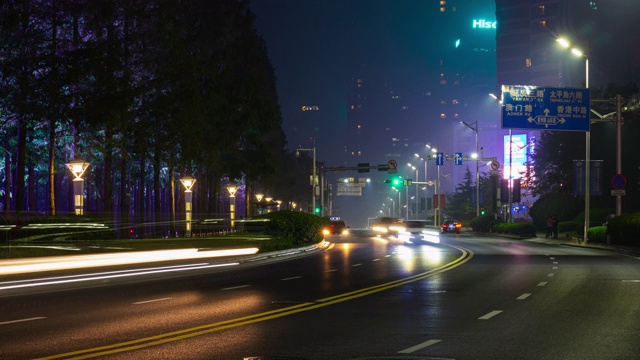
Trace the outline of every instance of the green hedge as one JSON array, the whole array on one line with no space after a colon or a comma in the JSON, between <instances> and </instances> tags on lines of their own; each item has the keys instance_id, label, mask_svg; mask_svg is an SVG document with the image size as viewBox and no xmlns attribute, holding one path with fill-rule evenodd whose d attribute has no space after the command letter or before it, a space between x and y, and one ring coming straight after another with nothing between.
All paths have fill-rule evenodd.
<instances>
[{"instance_id":1,"label":"green hedge","mask_svg":"<svg viewBox=\"0 0 640 360\"><path fill-rule=\"evenodd\" d=\"M493 215L482 215L472 219L470 222L470 225L473 231L480 232L488 232L492 230L492 226L503 222L501 218L495 219Z\"/></svg>"},{"instance_id":2,"label":"green hedge","mask_svg":"<svg viewBox=\"0 0 640 360\"><path fill-rule=\"evenodd\" d=\"M611 221L607 229L612 244L626 245L640 247L640 241L638 235L640 232L640 212L629 214L624 214L613 219Z\"/></svg>"},{"instance_id":3,"label":"green hedge","mask_svg":"<svg viewBox=\"0 0 640 360\"><path fill-rule=\"evenodd\" d=\"M275 238L275 242L280 243L280 247L285 248L290 245L313 244L320 242L323 238L321 231L322 227L326 222L326 220L318 216L301 212L291 211L286 210L284 211L278 211L258 216L258 218L268 218L269 222L265 223L265 233Z\"/></svg>"},{"instance_id":4,"label":"green hedge","mask_svg":"<svg viewBox=\"0 0 640 360\"><path fill-rule=\"evenodd\" d=\"M535 226L531 223L500 223L492 225L492 232L505 234L516 235L522 237L528 237L535 236L536 232Z\"/></svg>"},{"instance_id":5,"label":"green hedge","mask_svg":"<svg viewBox=\"0 0 640 360\"><path fill-rule=\"evenodd\" d=\"M607 227L608 226L595 226L597 227L592 227L588 229L587 234L589 242L600 243L606 243Z\"/></svg>"}]
</instances>

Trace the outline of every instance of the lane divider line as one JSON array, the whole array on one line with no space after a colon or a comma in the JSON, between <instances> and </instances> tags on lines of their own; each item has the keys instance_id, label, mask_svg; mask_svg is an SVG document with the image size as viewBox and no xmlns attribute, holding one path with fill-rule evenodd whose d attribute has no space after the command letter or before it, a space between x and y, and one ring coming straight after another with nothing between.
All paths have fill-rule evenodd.
<instances>
[{"instance_id":1,"label":"lane divider line","mask_svg":"<svg viewBox=\"0 0 640 360\"><path fill-rule=\"evenodd\" d=\"M495 316L503 312L502 310L494 310L478 318L478 320L486 320L490 319Z\"/></svg>"},{"instance_id":2,"label":"lane divider line","mask_svg":"<svg viewBox=\"0 0 640 360\"><path fill-rule=\"evenodd\" d=\"M300 279L303 277L301 276L293 276L295 277L284 278L280 280L283 281L287 281L291 280Z\"/></svg>"},{"instance_id":3,"label":"lane divider line","mask_svg":"<svg viewBox=\"0 0 640 360\"><path fill-rule=\"evenodd\" d=\"M433 339L422 343L406 349L399 351L398 353L408 354L424 348L438 343L442 341L443 340Z\"/></svg>"},{"instance_id":4,"label":"lane divider line","mask_svg":"<svg viewBox=\"0 0 640 360\"><path fill-rule=\"evenodd\" d=\"M525 293L523 294L518 297L517 296L517 300L523 300L527 298L533 294L530 293Z\"/></svg>"},{"instance_id":5,"label":"lane divider line","mask_svg":"<svg viewBox=\"0 0 640 360\"><path fill-rule=\"evenodd\" d=\"M0 322L0 325L4 325L18 323L30 321L32 321L46 319L46 317L32 317L34 318L29 318L14 320L2 322Z\"/></svg>"},{"instance_id":6,"label":"lane divider line","mask_svg":"<svg viewBox=\"0 0 640 360\"><path fill-rule=\"evenodd\" d=\"M135 305L139 305L144 304L157 302L162 301L170 300L173 298L159 298L161 299L156 299L144 301L136 302L132 303Z\"/></svg>"},{"instance_id":7,"label":"lane divider line","mask_svg":"<svg viewBox=\"0 0 640 360\"><path fill-rule=\"evenodd\" d=\"M229 290L233 290L243 288L249 287L252 285L238 285L240 286L236 286L225 288L220 289L224 291Z\"/></svg>"}]
</instances>

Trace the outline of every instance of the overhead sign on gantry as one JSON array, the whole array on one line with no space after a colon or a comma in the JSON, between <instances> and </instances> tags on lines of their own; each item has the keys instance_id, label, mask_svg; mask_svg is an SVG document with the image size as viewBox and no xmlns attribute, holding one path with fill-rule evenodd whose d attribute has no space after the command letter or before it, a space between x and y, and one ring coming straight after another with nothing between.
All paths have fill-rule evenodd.
<instances>
[{"instance_id":1,"label":"overhead sign on gantry","mask_svg":"<svg viewBox=\"0 0 640 360\"><path fill-rule=\"evenodd\" d=\"M502 85L502 128L507 129L572 131L590 131L590 93L588 88L567 88L512 85Z\"/></svg>"}]
</instances>

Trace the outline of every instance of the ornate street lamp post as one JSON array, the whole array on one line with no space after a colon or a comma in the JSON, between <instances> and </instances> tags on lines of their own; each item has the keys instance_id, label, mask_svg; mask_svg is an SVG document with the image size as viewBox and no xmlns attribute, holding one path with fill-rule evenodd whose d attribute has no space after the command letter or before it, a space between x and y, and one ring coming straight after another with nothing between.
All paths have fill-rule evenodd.
<instances>
[{"instance_id":1,"label":"ornate street lamp post","mask_svg":"<svg viewBox=\"0 0 640 360\"><path fill-rule=\"evenodd\" d=\"M226 187L230 195L230 219L232 231L234 229L235 225L235 194L237 191L237 187L232 185Z\"/></svg>"},{"instance_id":2,"label":"ornate street lamp post","mask_svg":"<svg viewBox=\"0 0 640 360\"><path fill-rule=\"evenodd\" d=\"M82 176L90 164L89 163L79 159L75 159L66 164L67 167L75 177L73 181L74 205L75 215L83 215L84 211L84 179L82 179Z\"/></svg>"},{"instance_id":3,"label":"ornate street lamp post","mask_svg":"<svg viewBox=\"0 0 640 360\"><path fill-rule=\"evenodd\" d=\"M257 207L257 213L260 215L262 213L262 209L261 208L260 203L262 200L264 196L264 194L260 193L256 193L255 196L257 200L256 209Z\"/></svg>"},{"instance_id":4,"label":"ornate street lamp post","mask_svg":"<svg viewBox=\"0 0 640 360\"><path fill-rule=\"evenodd\" d=\"M185 188L185 212L186 226L185 237L191 237L192 208L192 188L196 181L195 177L186 176L179 179Z\"/></svg>"}]
</instances>

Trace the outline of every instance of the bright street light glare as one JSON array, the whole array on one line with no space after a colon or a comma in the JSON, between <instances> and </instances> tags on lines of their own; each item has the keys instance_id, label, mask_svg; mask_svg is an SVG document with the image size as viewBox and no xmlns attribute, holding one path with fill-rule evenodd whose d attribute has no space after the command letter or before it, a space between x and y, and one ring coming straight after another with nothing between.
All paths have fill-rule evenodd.
<instances>
[{"instance_id":1,"label":"bright street light glare","mask_svg":"<svg viewBox=\"0 0 640 360\"><path fill-rule=\"evenodd\" d=\"M583 52L578 49L574 48L572 48L571 51L573 54L579 57L582 57L583 56Z\"/></svg>"},{"instance_id":2,"label":"bright street light glare","mask_svg":"<svg viewBox=\"0 0 640 360\"><path fill-rule=\"evenodd\" d=\"M562 38L558 38L556 41L562 46L566 48L568 48L570 45L570 43L566 40Z\"/></svg>"}]
</instances>

